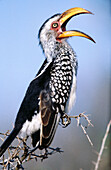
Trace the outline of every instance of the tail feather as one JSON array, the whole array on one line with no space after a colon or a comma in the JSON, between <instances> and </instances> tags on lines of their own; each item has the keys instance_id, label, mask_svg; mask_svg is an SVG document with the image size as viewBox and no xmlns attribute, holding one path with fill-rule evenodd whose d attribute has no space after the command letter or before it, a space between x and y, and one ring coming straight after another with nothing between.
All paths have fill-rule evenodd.
<instances>
[{"instance_id":1,"label":"tail feather","mask_svg":"<svg viewBox=\"0 0 111 170\"><path fill-rule=\"evenodd\" d=\"M10 145L13 141L19 132L20 130L20 128L14 128L13 130L7 138L0 147L0 157L1 157Z\"/></svg>"}]
</instances>

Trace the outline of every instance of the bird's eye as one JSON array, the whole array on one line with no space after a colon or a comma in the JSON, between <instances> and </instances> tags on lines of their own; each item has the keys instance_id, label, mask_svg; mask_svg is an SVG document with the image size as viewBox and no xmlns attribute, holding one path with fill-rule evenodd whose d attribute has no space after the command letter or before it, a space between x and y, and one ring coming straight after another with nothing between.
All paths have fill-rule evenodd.
<instances>
[{"instance_id":1,"label":"bird's eye","mask_svg":"<svg viewBox=\"0 0 111 170\"><path fill-rule=\"evenodd\" d=\"M53 28L57 28L58 27L58 23L53 23L52 26Z\"/></svg>"}]
</instances>

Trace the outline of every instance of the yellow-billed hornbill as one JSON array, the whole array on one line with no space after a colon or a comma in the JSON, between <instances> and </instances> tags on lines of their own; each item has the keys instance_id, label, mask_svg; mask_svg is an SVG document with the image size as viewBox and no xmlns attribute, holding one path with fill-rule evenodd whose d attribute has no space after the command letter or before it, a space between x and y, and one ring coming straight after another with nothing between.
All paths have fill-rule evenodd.
<instances>
[{"instance_id":1,"label":"yellow-billed hornbill","mask_svg":"<svg viewBox=\"0 0 111 170\"><path fill-rule=\"evenodd\" d=\"M38 35L40 44L46 57L45 61L38 72L36 76L31 82L28 88L25 96L18 112L15 123L14 128L9 136L0 147L0 157L4 153L19 132L20 132L21 136L32 136L32 143L33 147L38 146L39 149L47 148L51 143L53 139L56 129L60 120L64 120L66 113L68 113L72 106L75 100L76 92L76 80L78 64L77 59L75 53L67 41L67 38L73 36L79 36L87 38L95 42L91 37L84 33L76 30L66 31L66 24L73 16L81 14L90 14L92 13L82 8L76 7L77 8L72 8L68 10L61 14L57 14L53 16L47 20L45 22L40 29ZM67 121L62 121L63 125L67 126L70 121L67 117Z\"/></svg>"}]
</instances>

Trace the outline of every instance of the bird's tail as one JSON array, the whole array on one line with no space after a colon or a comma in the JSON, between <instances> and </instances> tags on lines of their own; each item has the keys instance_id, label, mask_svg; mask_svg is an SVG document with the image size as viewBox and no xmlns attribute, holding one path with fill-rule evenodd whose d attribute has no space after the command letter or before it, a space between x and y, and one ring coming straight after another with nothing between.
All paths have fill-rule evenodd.
<instances>
[{"instance_id":1,"label":"bird's tail","mask_svg":"<svg viewBox=\"0 0 111 170\"><path fill-rule=\"evenodd\" d=\"M15 128L14 128L10 134L0 147L0 158L6 150L15 138L19 132L21 128L17 128L19 127Z\"/></svg>"}]
</instances>

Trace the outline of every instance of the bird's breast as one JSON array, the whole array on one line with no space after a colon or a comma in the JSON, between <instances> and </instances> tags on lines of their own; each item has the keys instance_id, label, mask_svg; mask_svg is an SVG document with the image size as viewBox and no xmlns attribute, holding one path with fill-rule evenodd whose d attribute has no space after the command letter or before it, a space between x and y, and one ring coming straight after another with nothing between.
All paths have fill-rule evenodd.
<instances>
[{"instance_id":1,"label":"bird's breast","mask_svg":"<svg viewBox=\"0 0 111 170\"><path fill-rule=\"evenodd\" d=\"M71 107L73 102L74 102L75 96L75 82L76 84L75 75L75 71L71 60L69 55L63 55L61 56L57 56L55 61L54 62L53 66L51 70L51 80L49 84L51 90L51 94L52 102L56 104L57 108L56 107L57 111L62 112L60 111L64 112L67 108L68 111Z\"/></svg>"}]
</instances>

